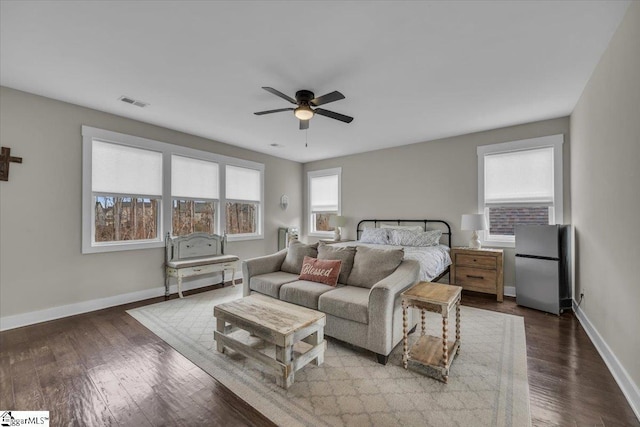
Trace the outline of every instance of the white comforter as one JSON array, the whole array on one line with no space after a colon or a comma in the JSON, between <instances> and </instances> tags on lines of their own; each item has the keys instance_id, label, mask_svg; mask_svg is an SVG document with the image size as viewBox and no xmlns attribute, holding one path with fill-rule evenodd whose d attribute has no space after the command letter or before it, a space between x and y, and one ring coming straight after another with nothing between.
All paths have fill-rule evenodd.
<instances>
[{"instance_id":1,"label":"white comforter","mask_svg":"<svg viewBox=\"0 0 640 427\"><path fill-rule=\"evenodd\" d=\"M351 242L332 243L332 246L364 246L379 249L397 249L404 248L405 259L412 259L418 261L420 265L420 281L430 281L442 273L451 263L451 259L449 254L450 248L444 245L425 247L416 247L387 245L363 243L351 241Z\"/></svg>"}]
</instances>

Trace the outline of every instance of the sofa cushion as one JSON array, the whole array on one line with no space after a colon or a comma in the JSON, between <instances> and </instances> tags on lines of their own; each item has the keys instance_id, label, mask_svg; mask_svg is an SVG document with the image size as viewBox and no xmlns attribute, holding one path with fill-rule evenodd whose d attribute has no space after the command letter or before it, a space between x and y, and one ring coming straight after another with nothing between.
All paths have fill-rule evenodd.
<instances>
[{"instance_id":1,"label":"sofa cushion","mask_svg":"<svg viewBox=\"0 0 640 427\"><path fill-rule=\"evenodd\" d=\"M298 280L298 275L279 271L276 272L263 274L251 277L249 285L249 289L275 298L279 298L279 293L280 287L284 284Z\"/></svg>"},{"instance_id":2,"label":"sofa cushion","mask_svg":"<svg viewBox=\"0 0 640 427\"><path fill-rule=\"evenodd\" d=\"M337 247L321 244L318 248L318 259L335 260L341 260L341 268L338 282L345 284L352 269L356 251L356 247Z\"/></svg>"},{"instance_id":3,"label":"sofa cushion","mask_svg":"<svg viewBox=\"0 0 640 427\"><path fill-rule=\"evenodd\" d=\"M320 296L318 304L318 309L327 314L365 324L368 324L368 307L370 290L365 288L352 286L344 286L325 293Z\"/></svg>"},{"instance_id":4,"label":"sofa cushion","mask_svg":"<svg viewBox=\"0 0 640 427\"><path fill-rule=\"evenodd\" d=\"M282 285L280 289L279 299L291 303L313 309L318 309L318 298L324 293L337 288L328 285L304 280L300 280Z\"/></svg>"},{"instance_id":5,"label":"sofa cushion","mask_svg":"<svg viewBox=\"0 0 640 427\"><path fill-rule=\"evenodd\" d=\"M353 267L347 281L348 285L370 288L374 286L377 282L390 275L399 266L403 259L404 253L404 249L376 249L363 246L358 246L355 254Z\"/></svg>"},{"instance_id":6,"label":"sofa cushion","mask_svg":"<svg viewBox=\"0 0 640 427\"><path fill-rule=\"evenodd\" d=\"M294 241L289 246L286 257L281 266L281 270L288 273L296 274L300 274L304 257L308 256L313 258L317 258L317 248L318 244L308 245L302 243L298 241Z\"/></svg>"},{"instance_id":7,"label":"sofa cushion","mask_svg":"<svg viewBox=\"0 0 640 427\"><path fill-rule=\"evenodd\" d=\"M335 287L337 284L341 268L341 260L322 260L305 256L304 259L299 279L320 283Z\"/></svg>"}]
</instances>

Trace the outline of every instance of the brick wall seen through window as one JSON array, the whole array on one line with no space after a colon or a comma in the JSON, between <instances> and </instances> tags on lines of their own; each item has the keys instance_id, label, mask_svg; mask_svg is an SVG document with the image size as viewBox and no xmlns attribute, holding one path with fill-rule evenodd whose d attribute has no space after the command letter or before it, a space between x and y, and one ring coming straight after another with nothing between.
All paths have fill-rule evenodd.
<instances>
[{"instance_id":1,"label":"brick wall seen through window","mask_svg":"<svg viewBox=\"0 0 640 427\"><path fill-rule=\"evenodd\" d=\"M516 223L517 224L544 225L549 225L549 208L545 206L537 207L489 207L490 234L495 235L506 235L513 236Z\"/></svg>"}]
</instances>

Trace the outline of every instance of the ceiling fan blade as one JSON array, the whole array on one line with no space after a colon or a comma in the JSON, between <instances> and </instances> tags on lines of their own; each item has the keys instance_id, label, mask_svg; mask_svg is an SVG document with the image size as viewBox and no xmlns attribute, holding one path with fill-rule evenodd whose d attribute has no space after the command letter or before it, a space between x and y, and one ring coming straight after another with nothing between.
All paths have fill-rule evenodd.
<instances>
[{"instance_id":1,"label":"ceiling fan blade","mask_svg":"<svg viewBox=\"0 0 640 427\"><path fill-rule=\"evenodd\" d=\"M299 129L301 130L305 130L309 128L309 120L300 120L300 125Z\"/></svg>"},{"instance_id":2,"label":"ceiling fan blade","mask_svg":"<svg viewBox=\"0 0 640 427\"><path fill-rule=\"evenodd\" d=\"M351 123L353 121L353 117L347 116L342 114L327 110L319 108L318 108L314 110L316 114L322 115L331 118L347 123Z\"/></svg>"},{"instance_id":3,"label":"ceiling fan blade","mask_svg":"<svg viewBox=\"0 0 640 427\"><path fill-rule=\"evenodd\" d=\"M310 101L310 105L311 104L315 106L319 106L325 104L343 99L345 99L345 96L341 93L337 91L332 92L316 98Z\"/></svg>"},{"instance_id":4,"label":"ceiling fan blade","mask_svg":"<svg viewBox=\"0 0 640 427\"><path fill-rule=\"evenodd\" d=\"M292 111L295 109L293 108L284 108L280 109L270 110L257 112L253 113L256 115L261 115L274 113L286 111Z\"/></svg>"},{"instance_id":5,"label":"ceiling fan blade","mask_svg":"<svg viewBox=\"0 0 640 427\"><path fill-rule=\"evenodd\" d=\"M261 88L271 93L288 101L293 104L297 105L297 104L296 100L277 90L273 88L269 87L263 87Z\"/></svg>"}]
</instances>

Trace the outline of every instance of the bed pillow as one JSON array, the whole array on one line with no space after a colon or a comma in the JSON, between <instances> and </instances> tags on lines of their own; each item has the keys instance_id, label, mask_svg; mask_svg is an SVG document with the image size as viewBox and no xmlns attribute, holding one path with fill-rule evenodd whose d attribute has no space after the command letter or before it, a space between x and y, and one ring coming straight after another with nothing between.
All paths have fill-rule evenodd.
<instances>
[{"instance_id":1,"label":"bed pillow","mask_svg":"<svg viewBox=\"0 0 640 427\"><path fill-rule=\"evenodd\" d=\"M405 230L420 231L424 231L424 227L420 225L409 226L407 225L400 225L381 223L379 228L384 228L392 230L395 229L401 230L401 229Z\"/></svg>"},{"instance_id":2,"label":"bed pillow","mask_svg":"<svg viewBox=\"0 0 640 427\"><path fill-rule=\"evenodd\" d=\"M442 234L442 230L432 230L421 232L400 229L400 230L394 229L390 231L390 243L394 245L420 247L434 246L438 245Z\"/></svg>"},{"instance_id":3,"label":"bed pillow","mask_svg":"<svg viewBox=\"0 0 640 427\"><path fill-rule=\"evenodd\" d=\"M347 285L349 285L366 288L372 288L375 284L395 271L402 261L404 257L404 249L376 249L363 246L358 246L355 254L353 267L347 281Z\"/></svg>"},{"instance_id":4,"label":"bed pillow","mask_svg":"<svg viewBox=\"0 0 640 427\"><path fill-rule=\"evenodd\" d=\"M352 269L356 252L356 247L335 247L321 244L318 248L318 259L325 260L340 260L342 264L338 282L345 284Z\"/></svg>"},{"instance_id":5,"label":"bed pillow","mask_svg":"<svg viewBox=\"0 0 640 427\"><path fill-rule=\"evenodd\" d=\"M300 280L304 280L321 283L336 287L341 268L341 260L323 260L306 256L305 255L299 277Z\"/></svg>"},{"instance_id":6,"label":"bed pillow","mask_svg":"<svg viewBox=\"0 0 640 427\"><path fill-rule=\"evenodd\" d=\"M302 243L298 241L294 241L289 246L286 257L281 266L281 271L282 271L294 274L300 274L305 255L306 256L317 258L317 248L318 244L308 245Z\"/></svg>"},{"instance_id":7,"label":"bed pillow","mask_svg":"<svg viewBox=\"0 0 640 427\"><path fill-rule=\"evenodd\" d=\"M387 229L381 228L365 228L360 238L360 243L385 244L389 244L389 233Z\"/></svg>"}]
</instances>

